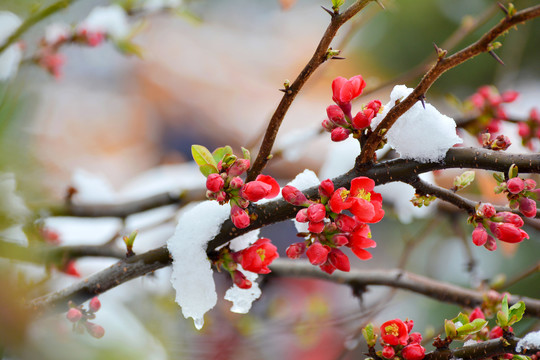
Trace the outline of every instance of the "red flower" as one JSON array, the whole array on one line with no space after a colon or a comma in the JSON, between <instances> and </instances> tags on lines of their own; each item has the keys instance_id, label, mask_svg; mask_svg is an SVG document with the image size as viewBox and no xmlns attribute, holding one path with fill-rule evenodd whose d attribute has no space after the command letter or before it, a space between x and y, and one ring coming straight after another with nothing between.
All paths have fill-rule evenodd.
<instances>
[{"instance_id":1,"label":"red flower","mask_svg":"<svg viewBox=\"0 0 540 360\"><path fill-rule=\"evenodd\" d=\"M346 129L342 127L337 127L331 131L331 140L335 142L339 142L347 139L351 133L350 130Z\"/></svg>"},{"instance_id":2,"label":"red flower","mask_svg":"<svg viewBox=\"0 0 540 360\"><path fill-rule=\"evenodd\" d=\"M412 320L407 319L407 320L404 321L404 322L407 327L408 332L409 332L413 329L414 325L414 321ZM409 337L411 335L410 333Z\"/></svg>"},{"instance_id":3,"label":"red flower","mask_svg":"<svg viewBox=\"0 0 540 360\"><path fill-rule=\"evenodd\" d=\"M336 269L336 268L333 264L328 261L325 262L325 263L319 266L321 270L331 275Z\"/></svg>"},{"instance_id":4,"label":"red flower","mask_svg":"<svg viewBox=\"0 0 540 360\"><path fill-rule=\"evenodd\" d=\"M292 244L286 249L286 253L289 258L292 259L297 259L305 252L306 246L304 242L299 242L301 243L296 243Z\"/></svg>"},{"instance_id":5,"label":"red flower","mask_svg":"<svg viewBox=\"0 0 540 360\"><path fill-rule=\"evenodd\" d=\"M404 348L402 351L402 357L406 360L422 360L425 356L425 348L423 348L420 344L416 343L412 343Z\"/></svg>"},{"instance_id":6,"label":"red flower","mask_svg":"<svg viewBox=\"0 0 540 360\"><path fill-rule=\"evenodd\" d=\"M250 165L250 160L246 159L237 159L227 170L227 175L232 176L237 176L242 174L249 169Z\"/></svg>"},{"instance_id":7,"label":"red flower","mask_svg":"<svg viewBox=\"0 0 540 360\"><path fill-rule=\"evenodd\" d=\"M225 182L223 178L218 174L216 173L212 173L214 174L210 174L207 178L206 184L206 188L211 191L214 192L220 191L224 186Z\"/></svg>"},{"instance_id":8,"label":"red flower","mask_svg":"<svg viewBox=\"0 0 540 360\"><path fill-rule=\"evenodd\" d=\"M303 223L307 222L308 220L307 209L302 209L298 211L296 215L296 221Z\"/></svg>"},{"instance_id":9,"label":"red flower","mask_svg":"<svg viewBox=\"0 0 540 360\"><path fill-rule=\"evenodd\" d=\"M494 339L499 338L503 336L503 331L501 327L500 326L496 326L490 331L489 336L490 339ZM513 332L513 328L511 327L510 326L508 330L511 332Z\"/></svg>"},{"instance_id":10,"label":"red flower","mask_svg":"<svg viewBox=\"0 0 540 360\"><path fill-rule=\"evenodd\" d=\"M332 212L339 214L340 213L344 210L348 209L351 207L351 203L346 201L347 198L349 193L344 187L337 189L332 195L329 202L329 206Z\"/></svg>"},{"instance_id":11,"label":"red flower","mask_svg":"<svg viewBox=\"0 0 540 360\"><path fill-rule=\"evenodd\" d=\"M511 90L505 92L501 94L502 100L502 101L506 103L510 103L516 100L519 95L519 92Z\"/></svg>"},{"instance_id":12,"label":"red flower","mask_svg":"<svg viewBox=\"0 0 540 360\"><path fill-rule=\"evenodd\" d=\"M327 260L330 249L328 246L324 246L320 243L316 242L310 246L309 247L306 252L306 254L311 264L316 265L320 265L324 264Z\"/></svg>"},{"instance_id":13,"label":"red flower","mask_svg":"<svg viewBox=\"0 0 540 360\"><path fill-rule=\"evenodd\" d=\"M77 277L81 277L81 275L75 266L75 260L69 260L61 271L69 275Z\"/></svg>"},{"instance_id":14,"label":"red flower","mask_svg":"<svg viewBox=\"0 0 540 360\"><path fill-rule=\"evenodd\" d=\"M248 200L252 202L256 202L264 198L271 198L275 197L279 194L280 190L279 184L270 176L264 175L260 175L255 179L257 180L246 183L242 188L240 192L241 197Z\"/></svg>"},{"instance_id":15,"label":"red flower","mask_svg":"<svg viewBox=\"0 0 540 360\"><path fill-rule=\"evenodd\" d=\"M248 227L250 224L250 218L247 212L240 207L236 205L234 205L231 210L231 219L233 223L237 228L242 229Z\"/></svg>"},{"instance_id":16,"label":"red flower","mask_svg":"<svg viewBox=\"0 0 540 360\"><path fill-rule=\"evenodd\" d=\"M330 198L334 192L334 186L333 182L329 179L326 179L320 183L319 189L319 193L321 197L323 197ZM535 183L535 185L533 188L537 185Z\"/></svg>"},{"instance_id":17,"label":"red flower","mask_svg":"<svg viewBox=\"0 0 540 360\"><path fill-rule=\"evenodd\" d=\"M471 322L475 320L476 319L485 319L485 315L481 309L482 308L476 307L473 312L469 315L469 321Z\"/></svg>"},{"instance_id":18,"label":"red flower","mask_svg":"<svg viewBox=\"0 0 540 360\"><path fill-rule=\"evenodd\" d=\"M490 218L496 214L496 211L493 205L489 203L481 203L478 207L477 211L476 211L478 216L484 217L486 218Z\"/></svg>"},{"instance_id":19,"label":"red flower","mask_svg":"<svg viewBox=\"0 0 540 360\"><path fill-rule=\"evenodd\" d=\"M344 125L348 125L346 118L345 120L345 115L343 111L339 106L335 105L331 105L326 108L328 118L330 121L337 125L343 126Z\"/></svg>"},{"instance_id":20,"label":"red flower","mask_svg":"<svg viewBox=\"0 0 540 360\"><path fill-rule=\"evenodd\" d=\"M521 227L525 224L524 223L523 219L518 215L510 212L501 212L496 214L497 218L501 218L501 222L507 223L511 223L517 227Z\"/></svg>"},{"instance_id":21,"label":"red flower","mask_svg":"<svg viewBox=\"0 0 540 360\"><path fill-rule=\"evenodd\" d=\"M325 219L326 215L326 210L324 205L319 203L317 204L313 204L308 207L307 212L308 220L311 222L321 222Z\"/></svg>"},{"instance_id":22,"label":"red flower","mask_svg":"<svg viewBox=\"0 0 540 360\"><path fill-rule=\"evenodd\" d=\"M276 247L272 244L268 238L260 238L252 245L240 252L239 261L243 269L260 274L266 274L272 271L267 267L275 259L279 257Z\"/></svg>"},{"instance_id":23,"label":"red flower","mask_svg":"<svg viewBox=\"0 0 540 360\"><path fill-rule=\"evenodd\" d=\"M70 308L67 313L66 316L66 317L69 321L74 323L79 321L82 317L82 313L79 309L75 308Z\"/></svg>"},{"instance_id":24,"label":"red flower","mask_svg":"<svg viewBox=\"0 0 540 360\"><path fill-rule=\"evenodd\" d=\"M524 182L521 178L517 177L508 180L507 184L507 188L510 193L515 194L519 193L524 190L525 186Z\"/></svg>"},{"instance_id":25,"label":"red flower","mask_svg":"<svg viewBox=\"0 0 540 360\"><path fill-rule=\"evenodd\" d=\"M384 346L382 352L382 356L387 359L391 359L394 357L395 353L395 351L393 347L388 346Z\"/></svg>"},{"instance_id":26,"label":"red flower","mask_svg":"<svg viewBox=\"0 0 540 360\"><path fill-rule=\"evenodd\" d=\"M238 270L234 270L232 274L234 284L238 287L242 289L248 289L252 287L252 282L246 278L244 274Z\"/></svg>"},{"instance_id":27,"label":"red flower","mask_svg":"<svg viewBox=\"0 0 540 360\"><path fill-rule=\"evenodd\" d=\"M537 212L536 203L534 200L525 197L521 197L519 201L519 209L522 214L527 217L531 218L535 217Z\"/></svg>"},{"instance_id":28,"label":"red flower","mask_svg":"<svg viewBox=\"0 0 540 360\"><path fill-rule=\"evenodd\" d=\"M314 222L310 221L308 227L308 231L314 233L320 233L324 230L325 224L323 221L318 222Z\"/></svg>"},{"instance_id":29,"label":"red flower","mask_svg":"<svg viewBox=\"0 0 540 360\"><path fill-rule=\"evenodd\" d=\"M372 256L371 253L363 249L376 247L376 243L372 239L368 238L369 232L370 232L368 224L362 224L356 228L349 238L349 242L346 246L350 247L353 252L356 256L362 260L367 260L373 257Z\"/></svg>"},{"instance_id":30,"label":"red flower","mask_svg":"<svg viewBox=\"0 0 540 360\"><path fill-rule=\"evenodd\" d=\"M268 175L262 175L262 174L257 176L256 181L260 181L267 184L271 186L271 189L269 193L265 198L271 199L272 198L276 197L280 192L280 187L276 180L272 177Z\"/></svg>"},{"instance_id":31,"label":"red flower","mask_svg":"<svg viewBox=\"0 0 540 360\"><path fill-rule=\"evenodd\" d=\"M356 220L354 218L344 214L339 214L335 221L336 226L339 230L346 233L350 233L354 231L358 224Z\"/></svg>"},{"instance_id":32,"label":"red flower","mask_svg":"<svg viewBox=\"0 0 540 360\"><path fill-rule=\"evenodd\" d=\"M351 205L349 209L356 217L359 221L369 223L375 223L381 220L384 215L384 210L382 210L382 197L380 194L373 191L375 184L373 180L367 177L357 177L351 181L351 188L349 196L347 200Z\"/></svg>"},{"instance_id":33,"label":"red flower","mask_svg":"<svg viewBox=\"0 0 540 360\"><path fill-rule=\"evenodd\" d=\"M492 231L496 238L502 241L510 243L518 243L526 238L528 239L529 237L527 233L521 229L510 223L497 223L493 228L492 226Z\"/></svg>"},{"instance_id":34,"label":"red flower","mask_svg":"<svg viewBox=\"0 0 540 360\"><path fill-rule=\"evenodd\" d=\"M332 265L336 267L337 269L345 272L349 272L350 270L350 265L349 260L346 254L344 254L341 250L333 248L330 252L328 256L328 259Z\"/></svg>"},{"instance_id":35,"label":"red flower","mask_svg":"<svg viewBox=\"0 0 540 360\"><path fill-rule=\"evenodd\" d=\"M422 341L422 336L419 332L409 333L408 343L410 344L415 343L420 344Z\"/></svg>"},{"instance_id":36,"label":"red flower","mask_svg":"<svg viewBox=\"0 0 540 360\"><path fill-rule=\"evenodd\" d=\"M408 331L407 327L405 323L399 319L395 319L386 322L382 324L380 328L381 332L381 338L383 342L389 345L407 345L408 335Z\"/></svg>"},{"instance_id":37,"label":"red flower","mask_svg":"<svg viewBox=\"0 0 540 360\"><path fill-rule=\"evenodd\" d=\"M101 308L101 304L99 299L97 298L99 297L93 297L89 303L89 308L92 312L96 312Z\"/></svg>"},{"instance_id":38,"label":"red flower","mask_svg":"<svg viewBox=\"0 0 540 360\"><path fill-rule=\"evenodd\" d=\"M104 336L105 332L104 328L101 326L88 321L84 323L84 324L89 334L93 337L98 339Z\"/></svg>"},{"instance_id":39,"label":"red flower","mask_svg":"<svg viewBox=\"0 0 540 360\"><path fill-rule=\"evenodd\" d=\"M488 234L482 224L478 224L472 234L472 239L473 243L477 246L482 246L487 242Z\"/></svg>"},{"instance_id":40,"label":"red flower","mask_svg":"<svg viewBox=\"0 0 540 360\"><path fill-rule=\"evenodd\" d=\"M291 204L296 206L300 206L304 205L308 203L308 201L306 197L301 191L294 187L289 185L286 185L282 190L282 195L285 201L286 201Z\"/></svg>"},{"instance_id":41,"label":"red flower","mask_svg":"<svg viewBox=\"0 0 540 360\"><path fill-rule=\"evenodd\" d=\"M364 79L359 75L353 77L348 80L343 77L338 77L334 79L332 83L333 101L339 105L343 105L351 102L355 98L359 96L362 92L366 85Z\"/></svg>"}]
</instances>

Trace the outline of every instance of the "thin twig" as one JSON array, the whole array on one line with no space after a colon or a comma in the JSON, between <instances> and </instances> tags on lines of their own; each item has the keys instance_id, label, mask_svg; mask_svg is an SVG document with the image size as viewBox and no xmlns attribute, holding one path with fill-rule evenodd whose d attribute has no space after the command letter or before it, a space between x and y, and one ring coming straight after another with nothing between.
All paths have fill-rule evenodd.
<instances>
[{"instance_id":1,"label":"thin twig","mask_svg":"<svg viewBox=\"0 0 540 360\"><path fill-rule=\"evenodd\" d=\"M448 57L440 57L436 63L425 75L413 92L390 110L386 116L369 137L362 148L362 152L359 158L359 162L365 164L371 162L376 151L385 134L399 118L417 102L421 95L424 95L435 81L446 71L480 54L480 53L489 51L491 43L499 36L512 27L537 17L540 16L540 5L521 10L511 17L506 17L474 43L462 50Z\"/></svg>"},{"instance_id":2,"label":"thin twig","mask_svg":"<svg viewBox=\"0 0 540 360\"><path fill-rule=\"evenodd\" d=\"M246 181L252 181L261 173L271 156L271 152L281 124L287 112L293 101L303 86L316 69L327 60L327 52L332 41L340 27L365 7L371 0L358 0L345 11L341 14L333 13L331 20L312 57L293 83L290 86L284 94L269 123L256 159L248 173Z\"/></svg>"},{"instance_id":3,"label":"thin twig","mask_svg":"<svg viewBox=\"0 0 540 360\"><path fill-rule=\"evenodd\" d=\"M502 283L502 284L493 287L495 290L500 289L507 289L530 276L540 272L540 262L536 263L536 264L517 275L511 279Z\"/></svg>"}]
</instances>

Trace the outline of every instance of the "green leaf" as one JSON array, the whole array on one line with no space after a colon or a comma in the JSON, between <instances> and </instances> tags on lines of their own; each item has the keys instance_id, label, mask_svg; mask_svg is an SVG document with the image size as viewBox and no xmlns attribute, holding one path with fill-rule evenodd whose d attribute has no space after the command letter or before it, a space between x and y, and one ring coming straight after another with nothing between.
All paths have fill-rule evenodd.
<instances>
[{"instance_id":1,"label":"green leaf","mask_svg":"<svg viewBox=\"0 0 540 360\"><path fill-rule=\"evenodd\" d=\"M457 335L457 333L455 325L453 321L451 320L445 320L444 326L446 335L446 337L450 339L454 339Z\"/></svg>"},{"instance_id":2,"label":"green leaf","mask_svg":"<svg viewBox=\"0 0 540 360\"><path fill-rule=\"evenodd\" d=\"M531 358L527 356L521 355L513 355L513 356L512 360L531 360Z\"/></svg>"},{"instance_id":3,"label":"green leaf","mask_svg":"<svg viewBox=\"0 0 540 360\"><path fill-rule=\"evenodd\" d=\"M508 174L510 179L517 177L518 173L518 167L514 164L512 164L509 170L509 172Z\"/></svg>"},{"instance_id":4,"label":"green leaf","mask_svg":"<svg viewBox=\"0 0 540 360\"><path fill-rule=\"evenodd\" d=\"M249 160L251 160L251 156L249 150L243 147L241 147L241 149L243 154L243 158Z\"/></svg>"},{"instance_id":5,"label":"green leaf","mask_svg":"<svg viewBox=\"0 0 540 360\"><path fill-rule=\"evenodd\" d=\"M191 150L194 161L201 167L201 166L209 164L214 166L217 170L217 164L209 150L205 147L200 145L192 145Z\"/></svg>"},{"instance_id":6,"label":"green leaf","mask_svg":"<svg viewBox=\"0 0 540 360\"><path fill-rule=\"evenodd\" d=\"M455 323L459 322L463 325L468 324L469 322L469 316L466 314L460 312L458 316L455 318L451 320Z\"/></svg>"},{"instance_id":7,"label":"green leaf","mask_svg":"<svg viewBox=\"0 0 540 360\"><path fill-rule=\"evenodd\" d=\"M212 154L213 157L217 164L218 163L227 155L229 155L233 154L233 151L231 147L227 145L228 146L222 147L220 147L214 150L214 151Z\"/></svg>"},{"instance_id":8,"label":"green leaf","mask_svg":"<svg viewBox=\"0 0 540 360\"><path fill-rule=\"evenodd\" d=\"M141 48L142 47L140 47L129 40L123 39L119 39L121 40L115 40L114 42L118 50L124 54L129 55L134 55L141 59L143 58L143 52Z\"/></svg>"},{"instance_id":9,"label":"green leaf","mask_svg":"<svg viewBox=\"0 0 540 360\"><path fill-rule=\"evenodd\" d=\"M494 178L499 184L505 181L504 176L502 174L498 173L493 173L493 176Z\"/></svg>"},{"instance_id":10,"label":"green leaf","mask_svg":"<svg viewBox=\"0 0 540 360\"><path fill-rule=\"evenodd\" d=\"M497 312L497 323L501 328L505 328L508 326L509 314L507 295L505 295L502 301L502 306L501 310Z\"/></svg>"},{"instance_id":11,"label":"green leaf","mask_svg":"<svg viewBox=\"0 0 540 360\"><path fill-rule=\"evenodd\" d=\"M343 4L344 4L345 0L332 0L332 8L335 10L339 9Z\"/></svg>"},{"instance_id":12,"label":"green leaf","mask_svg":"<svg viewBox=\"0 0 540 360\"><path fill-rule=\"evenodd\" d=\"M457 335L459 336L463 336L473 334L479 331L486 326L487 322L485 319L481 319L477 318L471 322L462 326L457 329Z\"/></svg>"},{"instance_id":13,"label":"green leaf","mask_svg":"<svg viewBox=\"0 0 540 360\"><path fill-rule=\"evenodd\" d=\"M465 171L464 173L454 179L454 185L458 190L464 188L468 186L474 181L475 177L475 172L473 171Z\"/></svg>"},{"instance_id":14,"label":"green leaf","mask_svg":"<svg viewBox=\"0 0 540 360\"><path fill-rule=\"evenodd\" d=\"M199 167L199 168L202 174L206 177L213 173L218 173L218 172L217 168L213 165L209 164L206 164Z\"/></svg>"},{"instance_id":15,"label":"green leaf","mask_svg":"<svg viewBox=\"0 0 540 360\"><path fill-rule=\"evenodd\" d=\"M373 324L369 323L366 327L362 329L362 333L366 341L368 346L371 347L375 346L376 344L377 335L374 334L373 328Z\"/></svg>"},{"instance_id":16,"label":"green leaf","mask_svg":"<svg viewBox=\"0 0 540 360\"><path fill-rule=\"evenodd\" d=\"M510 326L520 321L522 318L525 311L525 304L522 300L512 306L509 310L509 320L508 325Z\"/></svg>"}]
</instances>

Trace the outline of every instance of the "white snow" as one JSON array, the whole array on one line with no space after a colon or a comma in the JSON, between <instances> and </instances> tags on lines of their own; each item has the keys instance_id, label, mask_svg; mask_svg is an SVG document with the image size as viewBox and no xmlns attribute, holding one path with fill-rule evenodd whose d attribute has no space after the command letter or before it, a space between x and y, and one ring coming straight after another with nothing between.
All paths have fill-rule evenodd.
<instances>
[{"instance_id":1,"label":"white snow","mask_svg":"<svg viewBox=\"0 0 540 360\"><path fill-rule=\"evenodd\" d=\"M19 44L12 44L3 51L0 55L0 81L8 80L16 75L22 56L22 51ZM8 11L0 11L0 45L2 45L16 29L20 26L22 22L20 18L14 14Z\"/></svg>"},{"instance_id":2,"label":"white snow","mask_svg":"<svg viewBox=\"0 0 540 360\"><path fill-rule=\"evenodd\" d=\"M70 37L71 33L71 27L64 23L52 23L45 28L45 32L44 39L47 44L52 45L57 43Z\"/></svg>"},{"instance_id":3,"label":"white snow","mask_svg":"<svg viewBox=\"0 0 540 360\"><path fill-rule=\"evenodd\" d=\"M387 133L388 144L393 148L404 158L427 162L436 162L443 159L448 149L456 144L462 143L462 139L456 135L456 125L453 119L440 113L437 109L430 104L426 102L424 110L421 102L419 101L397 120ZM375 129L382 120L386 116L397 100L404 99L414 90L403 85L396 85L391 93L390 100L384 107L383 112L377 115L373 120L371 127Z\"/></svg>"},{"instance_id":4,"label":"white snow","mask_svg":"<svg viewBox=\"0 0 540 360\"><path fill-rule=\"evenodd\" d=\"M225 294L224 299L233 302L231 309L231 312L244 314L248 313L251 308L253 302L260 297L261 291L256 280L258 278L258 274L244 270L239 263L238 268L246 277L246 278L252 282L252 287L249 289L241 289L234 284ZM244 249L258 240L260 230L257 229L236 238L230 242L230 249L234 251L239 251Z\"/></svg>"},{"instance_id":5,"label":"white snow","mask_svg":"<svg viewBox=\"0 0 540 360\"><path fill-rule=\"evenodd\" d=\"M23 223L30 213L25 204L23 199L16 193L16 181L13 173L0 173L0 230L3 230L12 226Z\"/></svg>"},{"instance_id":6,"label":"white snow","mask_svg":"<svg viewBox=\"0 0 540 360\"><path fill-rule=\"evenodd\" d=\"M87 17L77 28L79 30L85 30L89 32L103 33L117 39L127 38L130 32L130 28L127 15L124 9L118 5L111 5L109 6L99 6L94 8Z\"/></svg>"},{"instance_id":7,"label":"white snow","mask_svg":"<svg viewBox=\"0 0 540 360\"><path fill-rule=\"evenodd\" d=\"M472 339L468 339L470 340L465 341L463 345L465 347L475 345L477 344L477 341Z\"/></svg>"},{"instance_id":8,"label":"white snow","mask_svg":"<svg viewBox=\"0 0 540 360\"><path fill-rule=\"evenodd\" d=\"M204 314L209 310L214 307L217 301L217 295L210 262L206 254L207 243L219 232L221 225L230 215L230 205L223 206L214 201L205 201L195 206L180 217L175 233L166 243L173 260L171 282L176 292L176 301L181 307L185 318L192 317L197 329L201 329L204 324Z\"/></svg>"},{"instance_id":9,"label":"white snow","mask_svg":"<svg viewBox=\"0 0 540 360\"><path fill-rule=\"evenodd\" d=\"M159 11L163 9L171 8L175 8L181 5L182 1L180 0L145 0L142 7L145 11L152 12Z\"/></svg>"},{"instance_id":10,"label":"white snow","mask_svg":"<svg viewBox=\"0 0 540 360\"><path fill-rule=\"evenodd\" d=\"M526 335L520 340L516 346L516 351L520 353L523 349L528 350L533 349L540 350L540 331L535 331L537 332L531 332Z\"/></svg>"}]
</instances>

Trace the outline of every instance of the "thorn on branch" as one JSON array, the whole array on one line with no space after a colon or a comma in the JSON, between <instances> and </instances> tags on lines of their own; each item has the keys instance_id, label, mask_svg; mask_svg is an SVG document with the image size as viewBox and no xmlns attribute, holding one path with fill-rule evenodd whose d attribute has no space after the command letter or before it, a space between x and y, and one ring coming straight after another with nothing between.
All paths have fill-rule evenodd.
<instances>
[{"instance_id":1,"label":"thorn on branch","mask_svg":"<svg viewBox=\"0 0 540 360\"><path fill-rule=\"evenodd\" d=\"M506 15L508 16L509 14L509 12L504 5L500 2L497 3L499 7L505 14Z\"/></svg>"},{"instance_id":2,"label":"thorn on branch","mask_svg":"<svg viewBox=\"0 0 540 360\"><path fill-rule=\"evenodd\" d=\"M336 56L334 56L330 59L335 60L343 60L347 58Z\"/></svg>"},{"instance_id":3,"label":"thorn on branch","mask_svg":"<svg viewBox=\"0 0 540 360\"><path fill-rule=\"evenodd\" d=\"M446 56L447 52L447 50L442 50L444 49L440 48L433 42L434 47L436 51L438 59L440 60Z\"/></svg>"},{"instance_id":4,"label":"thorn on branch","mask_svg":"<svg viewBox=\"0 0 540 360\"><path fill-rule=\"evenodd\" d=\"M323 6L320 7L325 11L333 18L336 14L336 13L327 8Z\"/></svg>"},{"instance_id":5,"label":"thorn on branch","mask_svg":"<svg viewBox=\"0 0 540 360\"><path fill-rule=\"evenodd\" d=\"M501 58L492 50L489 50L488 53L498 62L502 65L504 66L505 65Z\"/></svg>"},{"instance_id":6,"label":"thorn on branch","mask_svg":"<svg viewBox=\"0 0 540 360\"><path fill-rule=\"evenodd\" d=\"M422 105L425 111L426 108L425 105L425 95L423 94L421 94L418 98L419 101L421 101Z\"/></svg>"},{"instance_id":7,"label":"thorn on branch","mask_svg":"<svg viewBox=\"0 0 540 360\"><path fill-rule=\"evenodd\" d=\"M375 0L378 5L384 10L386 10L385 7L380 0Z\"/></svg>"}]
</instances>

